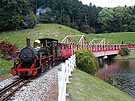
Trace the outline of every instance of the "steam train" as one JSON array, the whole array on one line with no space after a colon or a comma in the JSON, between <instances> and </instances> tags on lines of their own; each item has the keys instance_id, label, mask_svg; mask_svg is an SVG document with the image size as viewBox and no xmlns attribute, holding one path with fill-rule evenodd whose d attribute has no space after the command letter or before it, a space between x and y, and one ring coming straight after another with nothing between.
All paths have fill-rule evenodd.
<instances>
[{"instance_id":1,"label":"steam train","mask_svg":"<svg viewBox=\"0 0 135 101\"><path fill-rule=\"evenodd\" d=\"M11 69L10 72L13 76L26 77L35 77L42 73L43 72L47 69L48 69L52 67L56 64L57 61L63 60L70 57L71 56L73 52L71 48L71 45L66 44L58 43L58 40L53 39L49 38L45 38L39 39L35 41L33 47L31 47L30 43L30 39L27 38L27 46L20 51L17 56L15 60L14 61L14 65Z\"/></svg>"}]
</instances>

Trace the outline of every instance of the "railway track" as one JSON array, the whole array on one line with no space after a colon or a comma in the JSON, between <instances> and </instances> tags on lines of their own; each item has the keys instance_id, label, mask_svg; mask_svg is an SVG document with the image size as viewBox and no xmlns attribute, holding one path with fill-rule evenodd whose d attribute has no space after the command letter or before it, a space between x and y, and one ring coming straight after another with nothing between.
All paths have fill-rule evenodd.
<instances>
[{"instance_id":1,"label":"railway track","mask_svg":"<svg viewBox=\"0 0 135 101\"><path fill-rule=\"evenodd\" d=\"M14 93L22 87L29 82L30 82L31 79L19 79L15 81L14 82L7 86L2 89L0 89L0 101L6 101L12 96L13 96Z\"/></svg>"}]
</instances>

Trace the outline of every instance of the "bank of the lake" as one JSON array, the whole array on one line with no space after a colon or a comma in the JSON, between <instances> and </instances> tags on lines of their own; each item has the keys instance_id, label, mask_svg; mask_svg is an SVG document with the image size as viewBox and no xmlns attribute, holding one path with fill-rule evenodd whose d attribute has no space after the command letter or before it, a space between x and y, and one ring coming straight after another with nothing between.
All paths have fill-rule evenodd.
<instances>
[{"instance_id":1,"label":"bank of the lake","mask_svg":"<svg viewBox=\"0 0 135 101\"><path fill-rule=\"evenodd\" d=\"M113 59L118 60L122 60L135 59L135 50L130 50L129 55L125 56L118 55Z\"/></svg>"},{"instance_id":2,"label":"bank of the lake","mask_svg":"<svg viewBox=\"0 0 135 101\"><path fill-rule=\"evenodd\" d=\"M72 83L68 85L67 89L69 94L69 98L68 96L67 101L133 101L135 100L128 95L128 94L123 92L107 83L102 80L101 80L98 78L90 75L84 72L77 69L73 72L73 78L72 76L71 81Z\"/></svg>"},{"instance_id":3,"label":"bank of the lake","mask_svg":"<svg viewBox=\"0 0 135 101\"><path fill-rule=\"evenodd\" d=\"M117 56L114 60L107 62L104 63L102 67L103 68L100 68L96 74L96 76L103 80L104 80L116 87L123 91L128 93L128 94L134 98L135 98L135 53L133 50L132 52L131 50L130 55L126 56Z\"/></svg>"}]
</instances>

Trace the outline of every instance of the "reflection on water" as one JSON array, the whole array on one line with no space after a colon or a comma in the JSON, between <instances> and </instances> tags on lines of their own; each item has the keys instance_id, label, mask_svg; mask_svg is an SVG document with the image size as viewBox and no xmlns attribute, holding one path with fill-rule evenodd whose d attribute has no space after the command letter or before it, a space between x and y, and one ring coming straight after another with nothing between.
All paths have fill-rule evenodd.
<instances>
[{"instance_id":1,"label":"reflection on water","mask_svg":"<svg viewBox=\"0 0 135 101\"><path fill-rule=\"evenodd\" d=\"M116 60L118 61L114 61L108 64L104 64L102 69L99 70L96 74L96 76L108 82L122 90L126 92L130 95L135 98L135 60Z\"/></svg>"}]
</instances>

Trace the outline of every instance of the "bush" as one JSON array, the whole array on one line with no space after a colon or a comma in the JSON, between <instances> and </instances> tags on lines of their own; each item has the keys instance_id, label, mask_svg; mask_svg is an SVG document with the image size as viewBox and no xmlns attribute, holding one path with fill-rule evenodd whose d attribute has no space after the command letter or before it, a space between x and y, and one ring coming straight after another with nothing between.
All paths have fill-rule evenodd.
<instances>
[{"instance_id":1,"label":"bush","mask_svg":"<svg viewBox=\"0 0 135 101\"><path fill-rule=\"evenodd\" d=\"M97 70L99 66L98 67L98 62L96 60L95 56L90 52L86 50L81 50L83 51L77 51L76 54L76 64L79 69L88 73L94 75Z\"/></svg>"},{"instance_id":2,"label":"bush","mask_svg":"<svg viewBox=\"0 0 135 101\"><path fill-rule=\"evenodd\" d=\"M86 24L82 25L81 25L79 30L82 32L89 34L90 33L95 33L96 32L94 28L89 26L90 25L84 25Z\"/></svg>"},{"instance_id":3,"label":"bush","mask_svg":"<svg viewBox=\"0 0 135 101\"><path fill-rule=\"evenodd\" d=\"M129 49L127 48L122 48L119 52L120 55L123 56L129 55Z\"/></svg>"},{"instance_id":4,"label":"bush","mask_svg":"<svg viewBox=\"0 0 135 101\"><path fill-rule=\"evenodd\" d=\"M24 28L26 27L27 24L27 27L32 28L36 25L37 21L37 19L33 12L30 12L30 14L25 16L24 17L23 29Z\"/></svg>"},{"instance_id":5,"label":"bush","mask_svg":"<svg viewBox=\"0 0 135 101\"><path fill-rule=\"evenodd\" d=\"M15 45L10 44L9 42L3 41L1 42L0 43L0 58L9 59L10 59L16 55L16 51L18 51L18 50Z\"/></svg>"}]
</instances>

